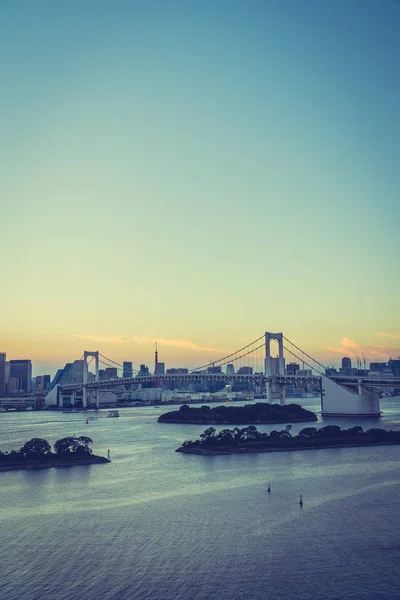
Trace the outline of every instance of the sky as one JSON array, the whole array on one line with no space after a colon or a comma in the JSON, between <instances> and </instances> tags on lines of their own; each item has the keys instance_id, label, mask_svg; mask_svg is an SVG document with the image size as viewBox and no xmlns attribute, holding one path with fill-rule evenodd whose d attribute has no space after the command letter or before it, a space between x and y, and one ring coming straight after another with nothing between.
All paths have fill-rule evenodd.
<instances>
[{"instance_id":1,"label":"sky","mask_svg":"<svg viewBox=\"0 0 400 600\"><path fill-rule=\"evenodd\" d=\"M0 98L0 224L1 280L0 349L10 358L32 358L35 374L50 372L82 355L84 349L96 350L117 361L132 359L135 365L152 361L155 340L159 340L159 358L171 366L195 366L226 355L268 331L281 332L310 354L333 365L343 356L364 352L370 361L400 356L399 298L400 152L400 3L396 0L144 0L3 0L0 4L0 67L2 87Z\"/></svg>"}]
</instances>

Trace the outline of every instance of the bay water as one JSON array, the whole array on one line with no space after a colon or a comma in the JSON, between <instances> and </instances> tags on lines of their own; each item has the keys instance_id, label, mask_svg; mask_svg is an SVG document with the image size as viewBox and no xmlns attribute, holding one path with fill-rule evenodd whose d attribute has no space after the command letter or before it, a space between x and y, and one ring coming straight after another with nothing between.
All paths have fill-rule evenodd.
<instances>
[{"instance_id":1,"label":"bay water","mask_svg":"<svg viewBox=\"0 0 400 600\"><path fill-rule=\"evenodd\" d=\"M105 456L110 448L112 463L36 470L0 472L0 599L5 600L201 600L217 599L338 600L399 599L400 533L400 445L241 455L207 456L188 455L174 452L184 440L197 438L206 426L156 423L159 414L174 407L142 407L120 409L120 418L107 418L107 411L97 411L98 418L86 423L86 413L70 414L50 411L0 414L0 449L18 449L32 437L43 437L51 443L68 435L89 435L93 440L93 453ZM319 419L319 426L329 424L400 429L400 398L386 398L381 401L382 419ZM297 400L306 408L319 411L319 398ZM268 431L285 427L265 424L257 429ZM293 425L293 433L315 423ZM304 501L302 509L298 504L301 493Z\"/></svg>"}]
</instances>

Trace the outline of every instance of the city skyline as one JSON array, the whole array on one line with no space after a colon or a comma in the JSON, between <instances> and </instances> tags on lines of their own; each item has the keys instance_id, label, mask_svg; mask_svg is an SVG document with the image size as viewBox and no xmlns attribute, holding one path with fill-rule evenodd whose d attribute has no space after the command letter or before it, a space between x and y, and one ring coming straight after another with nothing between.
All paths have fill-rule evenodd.
<instances>
[{"instance_id":1,"label":"city skyline","mask_svg":"<svg viewBox=\"0 0 400 600\"><path fill-rule=\"evenodd\" d=\"M393 346L375 345L371 347L364 347L353 340L343 337L339 346L326 348L324 352L317 353L327 368L332 367L341 367L343 358L349 357L355 364L359 361L361 366L364 362L368 365L374 362L386 362L390 359L400 359L400 349L394 345ZM209 353L203 362L194 360L194 356L203 356L201 348L197 348L195 344L186 340L164 340L157 339L158 353L163 360L158 363L168 368L182 367L192 369L216 361L226 354L226 350L207 349ZM130 340L118 340L119 349L114 345L110 349L115 351L108 357L122 365L133 363L133 369L138 371L141 364L147 365L151 372L154 359L155 342L146 337L136 343L148 345L146 351L138 352L134 356L121 353L121 347L126 349L125 342L129 346ZM59 362L36 362L32 361L32 376L36 376L48 373L53 377L58 369L68 362L76 361L79 357L75 356L65 359L60 358ZM26 356L13 356L6 352L7 360L20 360L30 358ZM301 363L302 360L286 352L286 360ZM388 336L379 331L374 334L379 338L388 337L395 342L398 336ZM177 354L168 354L169 346L174 350L178 350ZM192 355L189 351L197 351L201 353ZM91 341L104 341L96 338ZM242 343L246 343L250 340L246 339ZM274 350L274 341L271 346ZM276 346L276 355L279 350ZM113 344L118 344L115 339Z\"/></svg>"},{"instance_id":2,"label":"city skyline","mask_svg":"<svg viewBox=\"0 0 400 600\"><path fill-rule=\"evenodd\" d=\"M0 250L4 258L0 350L12 359L31 358L35 374L54 373L59 366L80 357L84 349L97 349L119 361L152 364L155 340L167 366L197 366L227 353L266 331L282 331L323 362L363 353L371 361L400 356L398 242L400 173L396 167L400 149L398 56L400 52L400 4L359 0L341 3L339 12L332 3L288 0L284 2L204 2L192 6L182 2L108 2L22 3L0 6L3 85L0 116L4 171L1 184Z\"/></svg>"}]
</instances>

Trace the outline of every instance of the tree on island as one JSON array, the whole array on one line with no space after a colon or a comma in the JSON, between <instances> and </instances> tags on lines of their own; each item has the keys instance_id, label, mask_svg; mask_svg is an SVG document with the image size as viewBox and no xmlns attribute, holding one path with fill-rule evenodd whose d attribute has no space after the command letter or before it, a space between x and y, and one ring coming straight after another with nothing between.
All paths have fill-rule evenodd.
<instances>
[{"instance_id":1,"label":"tree on island","mask_svg":"<svg viewBox=\"0 0 400 600\"><path fill-rule=\"evenodd\" d=\"M86 436L74 437L70 436L59 440L54 444L54 448L57 454L62 456L74 454L75 455L81 455L83 456L92 454L92 450L88 445L93 443L92 439Z\"/></svg>"},{"instance_id":2,"label":"tree on island","mask_svg":"<svg viewBox=\"0 0 400 600\"><path fill-rule=\"evenodd\" d=\"M314 437L318 430L316 427L307 427L303 429L298 433L298 437L303 438L310 438Z\"/></svg>"},{"instance_id":3,"label":"tree on island","mask_svg":"<svg viewBox=\"0 0 400 600\"><path fill-rule=\"evenodd\" d=\"M200 436L202 443L206 444L210 444L214 442L216 437L216 430L214 427L210 427L205 430Z\"/></svg>"},{"instance_id":4,"label":"tree on island","mask_svg":"<svg viewBox=\"0 0 400 600\"><path fill-rule=\"evenodd\" d=\"M34 459L47 457L46 456L51 453L51 447L49 443L45 439L39 438L34 438L27 442L26 442L19 452L25 458L30 458Z\"/></svg>"},{"instance_id":5,"label":"tree on island","mask_svg":"<svg viewBox=\"0 0 400 600\"><path fill-rule=\"evenodd\" d=\"M339 426L329 425L322 428L308 427L301 430L295 437L291 433L292 426L288 425L281 431L274 430L269 433L260 433L254 425L250 425L241 429L237 427L231 430L223 429L217 433L214 427L210 427L203 432L198 440L192 441L186 441L181 445L185 450L194 447L205 446L209 449L225 447L231 449L237 446L245 448L286 449L319 448L341 445L361 445L373 443L391 443L400 444L400 431L385 430L377 428L370 429L364 432L361 426L355 426L351 428L342 430Z\"/></svg>"}]
</instances>

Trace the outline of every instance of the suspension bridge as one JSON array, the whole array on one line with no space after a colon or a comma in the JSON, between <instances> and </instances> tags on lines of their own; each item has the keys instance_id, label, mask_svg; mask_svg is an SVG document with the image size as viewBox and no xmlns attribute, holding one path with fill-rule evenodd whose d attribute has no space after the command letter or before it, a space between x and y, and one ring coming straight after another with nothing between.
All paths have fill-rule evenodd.
<instances>
[{"instance_id":1,"label":"suspension bridge","mask_svg":"<svg viewBox=\"0 0 400 600\"><path fill-rule=\"evenodd\" d=\"M98 351L85 351L78 363L83 367L78 377L72 373L57 386L59 406L63 406L66 396L74 406L77 398L82 396L82 408L88 408L88 394L95 397L95 406L99 408L99 391L122 387L130 388L173 385L189 385L199 383L234 385L235 384L247 384L260 393L265 395L267 402L272 402L273 396L279 395L281 405L285 404L287 387L298 388L318 389L321 395L321 411L323 416L364 416L368 417L380 415L380 394L383 389L400 387L400 378L390 377L372 377L366 374L350 376L340 375L327 375L329 369L281 333L266 332L261 336L238 350L211 362L192 369L169 369L166 373L157 371L157 351L156 353L154 374L146 373L132 369L130 376L123 376L123 365L103 355ZM89 371L90 367L94 368L94 374Z\"/></svg>"}]
</instances>

